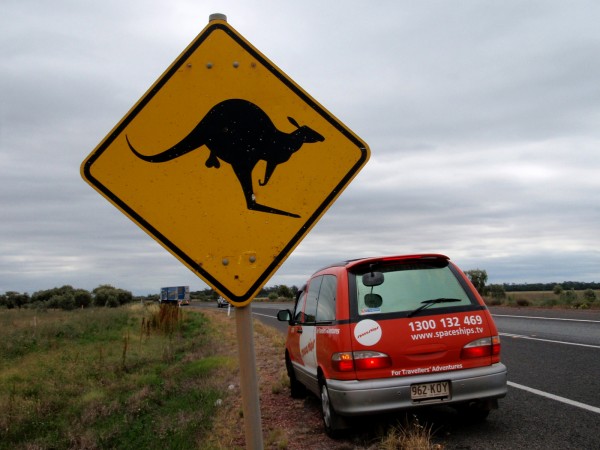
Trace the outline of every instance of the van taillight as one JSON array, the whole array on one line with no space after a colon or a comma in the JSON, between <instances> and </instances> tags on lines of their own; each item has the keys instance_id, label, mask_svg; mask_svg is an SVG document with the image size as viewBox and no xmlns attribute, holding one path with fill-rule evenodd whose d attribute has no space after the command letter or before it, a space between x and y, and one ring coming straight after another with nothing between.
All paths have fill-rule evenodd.
<instances>
[{"instance_id":1,"label":"van taillight","mask_svg":"<svg viewBox=\"0 0 600 450\"><path fill-rule=\"evenodd\" d=\"M355 352L346 352L336 353L332 355L332 365L335 370L343 372L346 371L359 370L380 369L392 366L391 365L391 358L386 354L380 352L370 351L359 351Z\"/></svg>"},{"instance_id":2,"label":"van taillight","mask_svg":"<svg viewBox=\"0 0 600 450\"><path fill-rule=\"evenodd\" d=\"M378 352L370 351L356 351L358 352L353 352L355 364L357 370L374 369L380 369L392 366L391 365L391 358L386 354Z\"/></svg>"},{"instance_id":3,"label":"van taillight","mask_svg":"<svg viewBox=\"0 0 600 450\"><path fill-rule=\"evenodd\" d=\"M499 336L492 336L492 337L475 340L464 346L461 352L461 358L464 359L492 356L498 356L500 353L500 340Z\"/></svg>"},{"instance_id":4,"label":"van taillight","mask_svg":"<svg viewBox=\"0 0 600 450\"><path fill-rule=\"evenodd\" d=\"M335 370L343 372L348 371L352 371L354 368L353 358L351 352L343 352L341 353L334 353L332 356L332 365Z\"/></svg>"}]
</instances>

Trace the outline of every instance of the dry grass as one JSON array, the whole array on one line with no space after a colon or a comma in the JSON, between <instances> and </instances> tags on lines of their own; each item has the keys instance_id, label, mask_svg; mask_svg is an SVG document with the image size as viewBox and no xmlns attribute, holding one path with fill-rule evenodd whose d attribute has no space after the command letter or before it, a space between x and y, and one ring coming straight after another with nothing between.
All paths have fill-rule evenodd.
<instances>
[{"instance_id":1,"label":"dry grass","mask_svg":"<svg viewBox=\"0 0 600 450\"><path fill-rule=\"evenodd\" d=\"M219 336L213 325L200 314L167 311L161 315L161 309L132 306L122 308L40 312L25 310L0 311L0 418L0 449L59 448L189 448L204 440L212 425L217 400L223 398L228 388L221 380L232 372L231 359L219 354L219 346L214 342ZM155 316L158 320L156 329L152 324Z\"/></svg>"},{"instance_id":2,"label":"dry grass","mask_svg":"<svg viewBox=\"0 0 600 450\"><path fill-rule=\"evenodd\" d=\"M432 444L432 430L430 426L420 424L418 418L414 417L411 421L402 425L400 424L390 429L387 433L381 440L380 446L378 448L382 450L441 450L442 446L438 444Z\"/></svg>"}]
</instances>

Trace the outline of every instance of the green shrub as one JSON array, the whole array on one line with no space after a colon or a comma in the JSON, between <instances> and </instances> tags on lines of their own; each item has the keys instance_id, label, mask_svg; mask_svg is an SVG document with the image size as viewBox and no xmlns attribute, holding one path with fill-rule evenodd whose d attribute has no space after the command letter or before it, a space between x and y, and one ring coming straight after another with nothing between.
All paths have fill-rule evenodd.
<instances>
[{"instance_id":1,"label":"green shrub","mask_svg":"<svg viewBox=\"0 0 600 450\"><path fill-rule=\"evenodd\" d=\"M597 296L595 291L591 289L588 289L584 291L583 296L584 300L591 303L597 300Z\"/></svg>"},{"instance_id":2,"label":"green shrub","mask_svg":"<svg viewBox=\"0 0 600 450\"><path fill-rule=\"evenodd\" d=\"M493 299L497 299L502 300L506 298L506 294L505 290L503 286L498 284L492 284L488 286L488 290L489 294Z\"/></svg>"},{"instance_id":3,"label":"green shrub","mask_svg":"<svg viewBox=\"0 0 600 450\"><path fill-rule=\"evenodd\" d=\"M575 291L571 289L563 292L560 295L561 302L567 305L571 305L575 302L577 301L577 295Z\"/></svg>"},{"instance_id":4,"label":"green shrub","mask_svg":"<svg viewBox=\"0 0 600 450\"><path fill-rule=\"evenodd\" d=\"M563 288L560 284L556 284L553 289L553 293L556 295L559 295L563 293Z\"/></svg>"}]
</instances>

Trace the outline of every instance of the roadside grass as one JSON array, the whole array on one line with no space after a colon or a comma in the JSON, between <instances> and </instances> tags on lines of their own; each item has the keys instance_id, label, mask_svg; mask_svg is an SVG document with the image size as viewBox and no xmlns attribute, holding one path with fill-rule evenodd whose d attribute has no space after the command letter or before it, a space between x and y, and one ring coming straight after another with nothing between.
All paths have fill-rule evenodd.
<instances>
[{"instance_id":1,"label":"roadside grass","mask_svg":"<svg viewBox=\"0 0 600 450\"><path fill-rule=\"evenodd\" d=\"M0 310L0 449L69 448L87 449L108 448L145 448L149 449L200 448L213 424L218 401L228 394L221 378L236 369L237 361L230 356L220 354L216 342L220 334L203 314L178 308L136 305L119 308L104 308L70 311Z\"/></svg>"},{"instance_id":2,"label":"roadside grass","mask_svg":"<svg viewBox=\"0 0 600 450\"><path fill-rule=\"evenodd\" d=\"M571 291L571 296L559 295L549 291L523 291L507 292L505 299L500 299L489 297L485 297L486 304L493 306L528 307L551 308L578 309L600 309L600 291L594 291L596 295L596 301L587 301L584 295L584 291Z\"/></svg>"}]
</instances>

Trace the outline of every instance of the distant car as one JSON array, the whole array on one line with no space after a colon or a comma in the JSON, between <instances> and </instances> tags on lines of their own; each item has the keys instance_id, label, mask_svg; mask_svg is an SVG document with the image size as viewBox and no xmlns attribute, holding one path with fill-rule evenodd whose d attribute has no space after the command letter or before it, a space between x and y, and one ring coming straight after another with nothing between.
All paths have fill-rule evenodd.
<instances>
[{"instance_id":1,"label":"distant car","mask_svg":"<svg viewBox=\"0 0 600 450\"><path fill-rule=\"evenodd\" d=\"M225 307L227 307L229 304L223 297L219 296L217 300L217 304L218 308Z\"/></svg>"},{"instance_id":2,"label":"distant car","mask_svg":"<svg viewBox=\"0 0 600 450\"><path fill-rule=\"evenodd\" d=\"M301 397L307 390L320 397L325 431L333 438L348 426L347 417L389 412L432 405L448 405L454 407L468 419L482 421L507 393L507 369L500 361L500 341L498 331L484 302L467 277L445 255L423 254L362 259L343 262L326 267L315 273L298 295L294 309L278 311L278 320L289 322L285 351L285 362L290 383L292 397Z\"/></svg>"}]
</instances>

